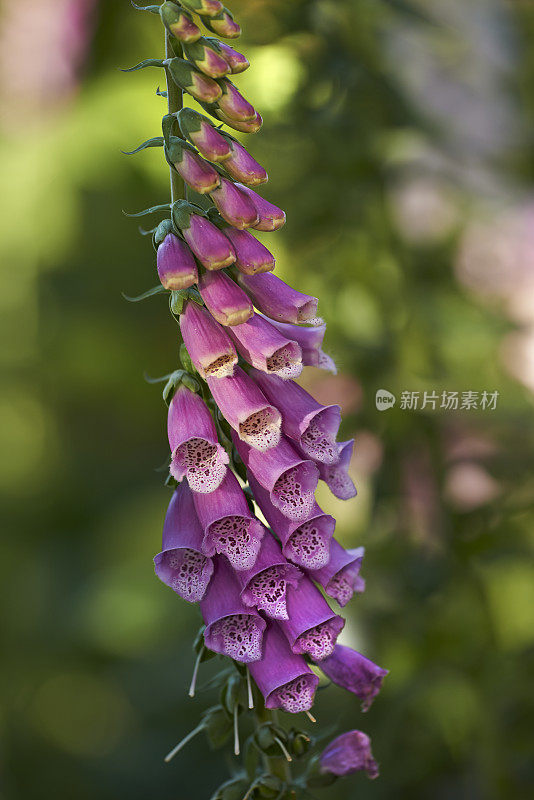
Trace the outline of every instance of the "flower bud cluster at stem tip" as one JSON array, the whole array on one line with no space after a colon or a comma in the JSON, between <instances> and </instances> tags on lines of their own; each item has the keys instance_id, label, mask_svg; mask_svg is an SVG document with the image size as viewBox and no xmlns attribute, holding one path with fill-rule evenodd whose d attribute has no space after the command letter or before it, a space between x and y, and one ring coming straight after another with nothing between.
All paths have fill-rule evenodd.
<instances>
[{"instance_id":1,"label":"flower bud cluster at stem tip","mask_svg":"<svg viewBox=\"0 0 534 800\"><path fill-rule=\"evenodd\" d=\"M201 731L217 747L231 738L235 755L241 752L239 717L252 712L256 727L247 744L256 754L246 769L219 787L213 798L294 798L296 788L319 787L351 772L366 771L370 778L379 774L366 734L352 730L334 739L319 756L313 752L314 737L294 726L295 715L306 713L310 720L320 676L359 698L366 712L388 673L363 655L337 642L346 621L329 603L330 598L341 609L366 586L360 574L364 548L345 549L334 536L336 520L320 508L314 497L320 479L338 499L349 500L357 494L349 471L354 440L340 442L341 407L321 404L296 381L307 365L335 373L334 360L322 349L326 326L318 314L318 299L287 285L275 273L275 257L254 232L275 232L285 224L285 212L259 193L269 174L235 136L260 130L262 117L233 81L250 65L246 56L218 37L235 40L242 29L220 0L171 0L142 9L159 14L165 37L165 59L150 59L138 65L165 69L167 110L162 120L162 134L136 149L161 145L170 170L170 201L141 213L168 213L154 230L159 291L168 291L171 313L178 323L180 365L168 378L164 392L170 457L167 481L173 491L164 522L161 551L153 558L157 577L184 600L199 606L204 625L195 643L196 661L189 695L194 696L200 664L215 654L228 658L232 670L220 673L221 703L205 712L199 725L166 755L167 762ZM199 103L199 109L183 105L184 93ZM297 777L292 767L301 759L303 768Z\"/></svg>"}]
</instances>

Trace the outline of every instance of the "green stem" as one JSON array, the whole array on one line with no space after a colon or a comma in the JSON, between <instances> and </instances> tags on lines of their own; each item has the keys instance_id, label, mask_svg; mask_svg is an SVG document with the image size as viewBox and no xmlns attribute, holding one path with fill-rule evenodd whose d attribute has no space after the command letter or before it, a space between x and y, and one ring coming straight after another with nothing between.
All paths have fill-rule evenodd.
<instances>
[{"instance_id":1,"label":"green stem","mask_svg":"<svg viewBox=\"0 0 534 800\"><path fill-rule=\"evenodd\" d=\"M165 69L168 106L168 113L171 114L180 110L183 106L183 93L179 86L173 80L167 67ZM184 196L184 184L179 174L171 166L170 171L171 203ZM170 39L170 35L166 30L165 35L165 55L166 59L175 57L171 46Z\"/></svg>"}]
</instances>

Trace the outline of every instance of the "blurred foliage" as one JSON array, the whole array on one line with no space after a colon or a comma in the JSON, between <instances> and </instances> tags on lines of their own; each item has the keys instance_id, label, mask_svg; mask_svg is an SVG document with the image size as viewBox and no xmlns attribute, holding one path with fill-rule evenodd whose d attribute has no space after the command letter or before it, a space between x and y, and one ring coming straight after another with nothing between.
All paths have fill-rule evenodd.
<instances>
[{"instance_id":1,"label":"blurred foliage","mask_svg":"<svg viewBox=\"0 0 534 800\"><path fill-rule=\"evenodd\" d=\"M534 626L532 393L509 374L502 344L518 325L499 295L463 281L457 255L467 231L481 219L492 231L503 214L528 200L534 170L528 134L534 118L533 6L530 2L376 0L233 0L232 6L244 29L243 48L254 66L237 81L266 117L263 131L246 142L271 175L266 195L288 211L287 227L267 240L278 258L279 274L304 291L318 295L329 326L327 347L339 364L338 377L313 374L306 381L323 401L343 402L345 435L358 438L353 468L360 498L345 505L320 492L319 502L339 519L338 534L345 545L365 544L367 591L349 606L348 641L391 672L367 716L337 688L320 694L315 712L322 726L359 727L371 735L382 778L372 783L357 775L320 795L329 798L521 799L533 796L532 690ZM208 689L191 702L187 695L198 615L159 583L151 570L169 495L156 468L166 461L165 411L157 389L142 382L143 372L162 375L176 367L177 331L161 296L131 307L120 295L140 293L157 282L151 245L121 213L167 200L167 169L155 150L128 159L118 153L157 133L163 101L154 95L162 74L149 70L126 76L116 70L163 52L158 18L135 12L125 0L101 0L93 9L79 86L43 104L19 82L2 122L0 169L4 181L0 225L3 386L1 400L0 484L5 518L1 562L3 646L0 725L7 799L207 798L227 772L200 737L168 767L161 758L195 723L214 697ZM381 388L391 391L500 391L496 411L401 410L376 411L373 395ZM12 50L40 33L37 11L2 34ZM30 89L48 70L25 50L24 63ZM0 67L4 87L19 68L8 49Z\"/></svg>"}]
</instances>

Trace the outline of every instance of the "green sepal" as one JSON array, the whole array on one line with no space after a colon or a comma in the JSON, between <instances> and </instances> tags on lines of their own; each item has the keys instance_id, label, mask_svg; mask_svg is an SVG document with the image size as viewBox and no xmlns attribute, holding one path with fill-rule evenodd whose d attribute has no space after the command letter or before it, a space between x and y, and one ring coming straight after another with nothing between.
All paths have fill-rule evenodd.
<instances>
[{"instance_id":1,"label":"green sepal","mask_svg":"<svg viewBox=\"0 0 534 800\"><path fill-rule=\"evenodd\" d=\"M203 715L203 724L206 735L211 746L216 749L224 745L232 733L233 727L232 719L230 719L221 705L208 709Z\"/></svg>"},{"instance_id":2,"label":"green sepal","mask_svg":"<svg viewBox=\"0 0 534 800\"><path fill-rule=\"evenodd\" d=\"M140 212L130 213L123 210L123 214L128 217L134 218L143 216L160 211L167 210L171 207L169 203L157 205L141 211Z\"/></svg>"},{"instance_id":3,"label":"green sepal","mask_svg":"<svg viewBox=\"0 0 534 800\"><path fill-rule=\"evenodd\" d=\"M246 683L241 675L234 673L228 678L220 693L220 701L221 705L229 716L233 716L235 707L247 708L248 701Z\"/></svg>"},{"instance_id":4,"label":"green sepal","mask_svg":"<svg viewBox=\"0 0 534 800\"><path fill-rule=\"evenodd\" d=\"M287 747L287 735L285 730L271 722L266 722L257 728L253 736L253 740L256 747L263 753L272 757L282 756L279 745L276 741L277 738Z\"/></svg>"},{"instance_id":5,"label":"green sepal","mask_svg":"<svg viewBox=\"0 0 534 800\"><path fill-rule=\"evenodd\" d=\"M155 295L168 291L160 284L146 291L139 295L135 296L129 296L124 293L121 293L124 299L129 302L136 303Z\"/></svg>"},{"instance_id":6,"label":"green sepal","mask_svg":"<svg viewBox=\"0 0 534 800\"><path fill-rule=\"evenodd\" d=\"M171 207L171 215L176 228L180 230L187 229L190 225L190 216L193 214L205 215L202 209L184 200L176 200Z\"/></svg>"},{"instance_id":7,"label":"green sepal","mask_svg":"<svg viewBox=\"0 0 534 800\"><path fill-rule=\"evenodd\" d=\"M167 160L173 164L182 162L184 148L191 151L191 152L196 153L196 149L190 144L183 139L176 136L169 136L169 139L166 145L166 154Z\"/></svg>"},{"instance_id":8,"label":"green sepal","mask_svg":"<svg viewBox=\"0 0 534 800\"><path fill-rule=\"evenodd\" d=\"M161 62L161 65L167 67L173 81L181 88L185 90L191 85L191 74L197 71L193 64L179 57L175 57Z\"/></svg>"},{"instance_id":9,"label":"green sepal","mask_svg":"<svg viewBox=\"0 0 534 800\"><path fill-rule=\"evenodd\" d=\"M276 776L267 773L260 776L254 783L256 793L252 797L264 798L267 800L279 800L287 788L285 783L281 779Z\"/></svg>"},{"instance_id":10,"label":"green sepal","mask_svg":"<svg viewBox=\"0 0 534 800\"><path fill-rule=\"evenodd\" d=\"M193 364L190 356L184 343L182 342L180 346L179 355L181 363L184 369L191 373L195 374L195 368Z\"/></svg>"},{"instance_id":11,"label":"green sepal","mask_svg":"<svg viewBox=\"0 0 534 800\"><path fill-rule=\"evenodd\" d=\"M170 218L166 218L160 222L158 226L155 228L153 240L156 247L160 245L168 234L174 232L174 228L172 220Z\"/></svg>"},{"instance_id":12,"label":"green sepal","mask_svg":"<svg viewBox=\"0 0 534 800\"><path fill-rule=\"evenodd\" d=\"M134 66L129 68L122 69L119 71L126 72L130 72L142 69L148 67L165 67L165 62L160 59L147 59L140 62Z\"/></svg>"},{"instance_id":13,"label":"green sepal","mask_svg":"<svg viewBox=\"0 0 534 800\"><path fill-rule=\"evenodd\" d=\"M146 11L150 12L154 14L159 14L160 10L160 6L158 5L140 6L135 3L134 0L131 0L131 5L137 10L142 11Z\"/></svg>"},{"instance_id":14,"label":"green sepal","mask_svg":"<svg viewBox=\"0 0 534 800\"><path fill-rule=\"evenodd\" d=\"M162 126L162 134L163 132L162 142L164 142L166 147L168 147L172 132L173 127L176 121L176 117L175 114L165 114L162 118L161 124Z\"/></svg>"},{"instance_id":15,"label":"green sepal","mask_svg":"<svg viewBox=\"0 0 534 800\"><path fill-rule=\"evenodd\" d=\"M188 134L200 130L202 121L212 123L205 116L188 107L184 107L175 114L183 137L188 138Z\"/></svg>"},{"instance_id":16,"label":"green sepal","mask_svg":"<svg viewBox=\"0 0 534 800\"><path fill-rule=\"evenodd\" d=\"M183 311L183 307L186 299L185 290L172 290L170 295L169 306L172 314L178 318Z\"/></svg>"},{"instance_id":17,"label":"green sepal","mask_svg":"<svg viewBox=\"0 0 534 800\"><path fill-rule=\"evenodd\" d=\"M179 485L177 480L169 473L166 478L163 485L169 488L176 489L178 485Z\"/></svg>"},{"instance_id":18,"label":"green sepal","mask_svg":"<svg viewBox=\"0 0 534 800\"><path fill-rule=\"evenodd\" d=\"M244 777L238 776L227 781L220 786L211 797L210 800L242 800L246 793L248 787L248 783Z\"/></svg>"},{"instance_id":19,"label":"green sepal","mask_svg":"<svg viewBox=\"0 0 534 800\"><path fill-rule=\"evenodd\" d=\"M178 387L182 384L187 388L194 387L190 389L193 391L198 392L200 387L194 376L182 369L178 369L170 375L162 393L163 399L168 407Z\"/></svg>"},{"instance_id":20,"label":"green sepal","mask_svg":"<svg viewBox=\"0 0 534 800\"><path fill-rule=\"evenodd\" d=\"M319 788L329 786L333 784L337 779L338 777L329 772L325 772L321 771L320 760L319 756L315 755L308 763L304 777L307 785L312 788Z\"/></svg>"},{"instance_id":21,"label":"green sepal","mask_svg":"<svg viewBox=\"0 0 534 800\"><path fill-rule=\"evenodd\" d=\"M287 738L287 747L292 756L297 759L301 758L308 753L313 744L312 739L305 733L294 728L291 728Z\"/></svg>"},{"instance_id":22,"label":"green sepal","mask_svg":"<svg viewBox=\"0 0 534 800\"><path fill-rule=\"evenodd\" d=\"M140 145L132 151L121 151L122 154L129 155L135 154L147 148L163 146L164 141L163 137L154 137L147 140Z\"/></svg>"}]
</instances>

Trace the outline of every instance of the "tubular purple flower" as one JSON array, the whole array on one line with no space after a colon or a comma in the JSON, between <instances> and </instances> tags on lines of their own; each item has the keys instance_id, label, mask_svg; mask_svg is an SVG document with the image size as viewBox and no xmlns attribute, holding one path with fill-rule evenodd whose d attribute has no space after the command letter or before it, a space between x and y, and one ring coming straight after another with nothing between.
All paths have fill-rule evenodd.
<instances>
[{"instance_id":1,"label":"tubular purple flower","mask_svg":"<svg viewBox=\"0 0 534 800\"><path fill-rule=\"evenodd\" d=\"M197 514L204 531L204 536L202 548L205 555L212 556L216 553L225 555L236 570L247 570L254 566L265 530L262 524L251 514L245 497L234 474L228 470L222 483L217 489L209 494L201 494L195 493L193 497Z\"/></svg>"},{"instance_id":2,"label":"tubular purple flower","mask_svg":"<svg viewBox=\"0 0 534 800\"><path fill-rule=\"evenodd\" d=\"M365 770L371 780L379 776L378 765L374 759L371 750L371 745L369 737L361 731L353 730L339 736L329 743L320 756L320 768L322 773L330 773L339 777L359 771Z\"/></svg>"},{"instance_id":3,"label":"tubular purple flower","mask_svg":"<svg viewBox=\"0 0 534 800\"><path fill-rule=\"evenodd\" d=\"M222 89L222 93L217 102L218 109L229 118L241 122L247 122L256 118L257 113L255 109L241 94L233 83L229 79L225 78L219 81L219 85Z\"/></svg>"},{"instance_id":4,"label":"tubular purple flower","mask_svg":"<svg viewBox=\"0 0 534 800\"><path fill-rule=\"evenodd\" d=\"M239 326L250 318L254 313L251 301L242 289L222 271L204 272L198 282L198 289L205 304L211 314L222 326Z\"/></svg>"},{"instance_id":5,"label":"tubular purple flower","mask_svg":"<svg viewBox=\"0 0 534 800\"><path fill-rule=\"evenodd\" d=\"M167 585L188 602L199 602L205 593L213 572L213 560L202 553L203 532L196 514L190 489L184 482L174 492L168 507L163 529L162 551L154 557L155 571L160 580Z\"/></svg>"},{"instance_id":6,"label":"tubular purple flower","mask_svg":"<svg viewBox=\"0 0 534 800\"><path fill-rule=\"evenodd\" d=\"M318 299L301 293L286 284L274 275L268 274L255 275L249 274L239 274L238 281L249 295L256 308L272 320L296 324L317 318Z\"/></svg>"},{"instance_id":7,"label":"tubular purple flower","mask_svg":"<svg viewBox=\"0 0 534 800\"><path fill-rule=\"evenodd\" d=\"M303 578L296 589L289 587L286 594L286 599L288 619L278 622L287 638L294 654L307 654L316 661L322 661L333 653L338 635L345 625L345 621L341 616L334 614L320 592L308 578Z\"/></svg>"},{"instance_id":8,"label":"tubular purple flower","mask_svg":"<svg viewBox=\"0 0 534 800\"><path fill-rule=\"evenodd\" d=\"M228 172L235 180L240 181L244 184L252 186L264 183L268 180L268 175L266 171L247 151L240 143L232 139L230 142L232 152L230 156L225 162L225 168ZM260 221L260 216L254 198L249 196L247 192L244 192L257 210L257 217L255 225L252 227L257 227Z\"/></svg>"},{"instance_id":9,"label":"tubular purple flower","mask_svg":"<svg viewBox=\"0 0 534 800\"><path fill-rule=\"evenodd\" d=\"M282 227L286 221L286 216L284 211L275 205L266 200L244 184L238 183L239 188L247 194L254 204L260 220L253 226L255 230L266 231L275 231Z\"/></svg>"},{"instance_id":10,"label":"tubular purple flower","mask_svg":"<svg viewBox=\"0 0 534 800\"><path fill-rule=\"evenodd\" d=\"M241 368L236 367L233 377L217 378L207 378L208 385L215 401L224 417L237 434L239 438L255 449L263 451L276 446L280 440L281 417L277 408L269 404L265 397L253 381Z\"/></svg>"},{"instance_id":11,"label":"tubular purple flower","mask_svg":"<svg viewBox=\"0 0 534 800\"><path fill-rule=\"evenodd\" d=\"M257 221L258 217L255 207L248 197L231 181L224 178L220 177L218 186L210 193L210 197L224 220L236 228L243 229L252 225Z\"/></svg>"},{"instance_id":12,"label":"tubular purple flower","mask_svg":"<svg viewBox=\"0 0 534 800\"><path fill-rule=\"evenodd\" d=\"M348 603L355 593L362 593L365 588L365 581L359 574L364 554L364 548L360 547L348 550L342 547L336 540L332 539L330 550L330 559L327 565L309 572L310 577L321 585L329 596L336 600L342 608Z\"/></svg>"},{"instance_id":13,"label":"tubular purple flower","mask_svg":"<svg viewBox=\"0 0 534 800\"><path fill-rule=\"evenodd\" d=\"M246 70L250 65L249 61L244 55L225 43L219 41L218 43L222 54L229 66L232 73L237 74Z\"/></svg>"},{"instance_id":14,"label":"tubular purple flower","mask_svg":"<svg viewBox=\"0 0 534 800\"><path fill-rule=\"evenodd\" d=\"M185 242L174 234L168 233L157 249L157 271L162 285L168 290L179 290L194 285L198 280L198 274L196 262L191 252Z\"/></svg>"},{"instance_id":15,"label":"tubular purple flower","mask_svg":"<svg viewBox=\"0 0 534 800\"><path fill-rule=\"evenodd\" d=\"M191 150L190 146L177 137L171 137L170 145L167 149L168 156L174 167L186 183L197 192L200 194L205 194L213 191L219 186L221 178L214 168L198 155Z\"/></svg>"},{"instance_id":16,"label":"tubular purple flower","mask_svg":"<svg viewBox=\"0 0 534 800\"><path fill-rule=\"evenodd\" d=\"M186 56L199 69L206 75L212 78L220 78L228 74L230 70L230 66L224 57L218 51L219 48L213 44L213 40L203 38L189 44L184 44L183 49Z\"/></svg>"},{"instance_id":17,"label":"tubular purple flower","mask_svg":"<svg viewBox=\"0 0 534 800\"><path fill-rule=\"evenodd\" d=\"M185 107L179 111L177 117L182 135L192 143L199 151L203 157L211 161L218 162L222 162L230 156L232 151L229 142L218 132L207 118L192 109Z\"/></svg>"},{"instance_id":18,"label":"tubular purple flower","mask_svg":"<svg viewBox=\"0 0 534 800\"><path fill-rule=\"evenodd\" d=\"M183 59L175 57L164 62L167 67L174 82L193 97L200 102L211 104L219 100L222 95L222 90L220 85L213 79L205 75L201 72L191 63Z\"/></svg>"},{"instance_id":19,"label":"tubular purple flower","mask_svg":"<svg viewBox=\"0 0 534 800\"><path fill-rule=\"evenodd\" d=\"M200 603L200 607L205 624L204 638L206 646L211 650L244 663L258 661L262 655L262 640L266 624L265 620L254 610L246 607L241 600L239 587L234 572L225 560L219 557L215 559L214 573L207 591Z\"/></svg>"},{"instance_id":20,"label":"tubular purple flower","mask_svg":"<svg viewBox=\"0 0 534 800\"><path fill-rule=\"evenodd\" d=\"M249 474L249 483L257 503L269 524L282 543L282 551L285 557L294 563L307 569L319 569L328 564L330 556L330 543L332 539L335 527L335 519L331 516L324 513L315 501L308 518L304 521L293 521L284 516L272 503L269 492L265 489Z\"/></svg>"},{"instance_id":21,"label":"tubular purple flower","mask_svg":"<svg viewBox=\"0 0 534 800\"><path fill-rule=\"evenodd\" d=\"M233 119L222 111L222 109L215 107L213 111L214 116L215 116L224 123L235 130L246 133L256 133L263 126L263 120L258 111L254 118L249 120L241 120Z\"/></svg>"},{"instance_id":22,"label":"tubular purple flower","mask_svg":"<svg viewBox=\"0 0 534 800\"><path fill-rule=\"evenodd\" d=\"M303 362L304 366L314 366L331 372L337 375L337 369L332 358L322 350L322 345L326 329L326 323L307 327L280 322L276 320L271 320L272 324L282 333L286 336L297 341L301 348L303 356Z\"/></svg>"},{"instance_id":23,"label":"tubular purple flower","mask_svg":"<svg viewBox=\"0 0 534 800\"><path fill-rule=\"evenodd\" d=\"M277 377L278 384L282 382L282 392L288 379L298 377L302 371L301 349L296 342L288 340L272 326L261 316L254 314L248 321L228 331L240 355L249 363L264 373ZM258 374L254 370L254 377Z\"/></svg>"},{"instance_id":24,"label":"tubular purple flower","mask_svg":"<svg viewBox=\"0 0 534 800\"><path fill-rule=\"evenodd\" d=\"M185 240L194 254L207 270L221 269L233 263L236 258L235 252L230 242L214 224L200 214L179 211L175 216Z\"/></svg>"},{"instance_id":25,"label":"tubular purple flower","mask_svg":"<svg viewBox=\"0 0 534 800\"><path fill-rule=\"evenodd\" d=\"M236 38L240 36L241 32L240 26L235 22L231 13L225 6L222 11L216 15L210 15L210 19L205 21L205 25L211 31L225 38Z\"/></svg>"},{"instance_id":26,"label":"tubular purple flower","mask_svg":"<svg viewBox=\"0 0 534 800\"><path fill-rule=\"evenodd\" d=\"M236 573L241 589L241 598L247 606L255 607L269 616L276 619L287 619L286 598L286 590L289 585L296 587L303 573L285 559L278 543L270 533L266 532L262 540L260 551L255 563L251 569Z\"/></svg>"},{"instance_id":27,"label":"tubular purple flower","mask_svg":"<svg viewBox=\"0 0 534 800\"><path fill-rule=\"evenodd\" d=\"M261 660L251 663L249 667L250 672L265 700L265 707L269 709L275 709L279 708L290 713L297 713L309 710L313 704L315 691L318 683L318 678L310 669L302 657L294 655L290 649L286 639L275 623L268 623L263 638L263 656Z\"/></svg>"},{"instance_id":28,"label":"tubular purple flower","mask_svg":"<svg viewBox=\"0 0 534 800\"><path fill-rule=\"evenodd\" d=\"M354 439L339 444L339 458L334 464L319 464L320 477L328 486L330 490L338 499L347 500L355 496L357 492L353 482L348 473L354 444Z\"/></svg>"},{"instance_id":29,"label":"tubular purple flower","mask_svg":"<svg viewBox=\"0 0 534 800\"><path fill-rule=\"evenodd\" d=\"M201 35L201 31L193 22L189 14L173 2L164 2L160 7L159 12L164 25L168 31L180 41L186 43L197 41Z\"/></svg>"},{"instance_id":30,"label":"tubular purple flower","mask_svg":"<svg viewBox=\"0 0 534 800\"><path fill-rule=\"evenodd\" d=\"M195 302L187 301L180 317L180 328L182 337L192 361L202 378L206 379L210 377L219 378L232 375L238 359L234 346L225 331L211 316L209 312L199 306Z\"/></svg>"},{"instance_id":31,"label":"tubular purple flower","mask_svg":"<svg viewBox=\"0 0 534 800\"><path fill-rule=\"evenodd\" d=\"M247 231L226 227L224 233L232 245L236 256L235 263L240 272L245 274L251 276L273 270L275 266L275 259L271 252L251 234Z\"/></svg>"},{"instance_id":32,"label":"tubular purple flower","mask_svg":"<svg viewBox=\"0 0 534 800\"><path fill-rule=\"evenodd\" d=\"M349 647L337 644L331 655L321 662L320 668L329 679L338 685L354 694L362 700L362 711L367 711L381 688L384 677L388 674L388 670L382 669L364 656Z\"/></svg>"},{"instance_id":33,"label":"tubular purple flower","mask_svg":"<svg viewBox=\"0 0 534 800\"><path fill-rule=\"evenodd\" d=\"M301 459L286 440L282 437L277 445L264 452L253 449L233 434L234 443L249 473L253 475L261 486L269 492L271 501L278 510L289 519L302 521L308 517L314 505L314 494L318 480L318 470L313 462Z\"/></svg>"},{"instance_id":34,"label":"tubular purple flower","mask_svg":"<svg viewBox=\"0 0 534 800\"><path fill-rule=\"evenodd\" d=\"M341 420L341 410L338 405L322 406L307 392L292 380L282 381L280 376L252 370L251 375L268 399L275 401L282 415L282 427L284 434L294 441L304 456L324 464L332 464L337 461L339 454L339 445L335 443ZM239 347L236 342L237 350L241 352Z\"/></svg>"},{"instance_id":35,"label":"tubular purple flower","mask_svg":"<svg viewBox=\"0 0 534 800\"><path fill-rule=\"evenodd\" d=\"M168 418L168 435L172 456L170 471L179 483L185 476L191 489L196 492L209 493L220 485L226 473L226 465L229 461L228 454L218 442L216 429L210 413L201 397L188 389L183 384L178 387L169 405Z\"/></svg>"}]
</instances>

